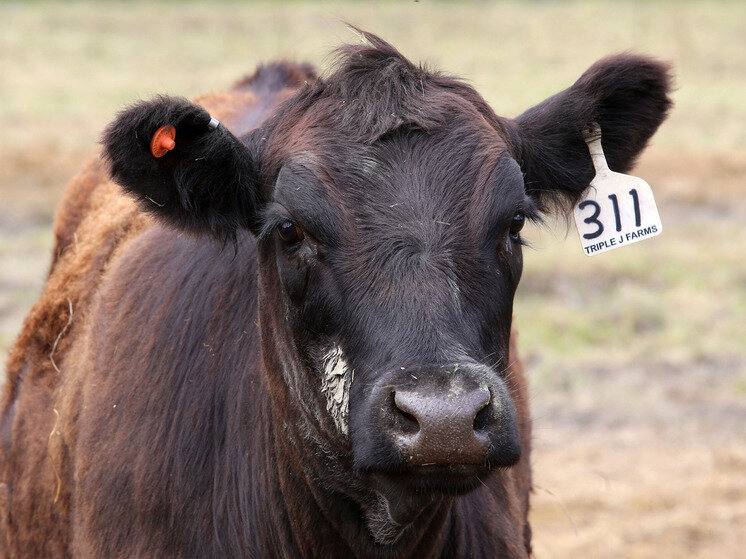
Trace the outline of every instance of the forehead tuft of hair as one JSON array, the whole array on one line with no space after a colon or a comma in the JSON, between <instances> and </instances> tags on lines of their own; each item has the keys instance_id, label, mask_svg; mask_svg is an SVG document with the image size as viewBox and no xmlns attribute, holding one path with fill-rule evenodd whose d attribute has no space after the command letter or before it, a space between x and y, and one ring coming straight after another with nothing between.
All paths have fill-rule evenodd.
<instances>
[{"instance_id":1,"label":"forehead tuft of hair","mask_svg":"<svg viewBox=\"0 0 746 559\"><path fill-rule=\"evenodd\" d=\"M402 126L409 126L429 131L442 125L455 105L464 103L463 93L471 88L460 80L412 63L391 45L376 35L354 28L362 35L364 42L360 44L345 44L336 49L336 58L330 75L319 84L323 91L322 96L334 102L333 118L341 129L351 134L356 141L371 143Z\"/></svg>"}]
</instances>

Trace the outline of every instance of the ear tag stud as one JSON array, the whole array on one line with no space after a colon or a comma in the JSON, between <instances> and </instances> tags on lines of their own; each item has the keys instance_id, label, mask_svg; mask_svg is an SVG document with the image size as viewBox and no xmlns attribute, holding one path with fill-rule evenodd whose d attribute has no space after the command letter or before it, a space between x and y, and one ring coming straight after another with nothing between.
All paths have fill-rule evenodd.
<instances>
[{"instance_id":1,"label":"ear tag stud","mask_svg":"<svg viewBox=\"0 0 746 559\"><path fill-rule=\"evenodd\" d=\"M176 132L174 126L170 125L164 125L157 130L151 139L150 148L152 155L157 158L162 157L175 148L175 138Z\"/></svg>"},{"instance_id":2,"label":"ear tag stud","mask_svg":"<svg viewBox=\"0 0 746 559\"><path fill-rule=\"evenodd\" d=\"M595 176L586 192L574 209L575 222L579 233L582 247L586 255L595 255L659 235L662 230L662 225L651 187L641 178L611 171L608 167L601 143L601 129L594 123L584 133L584 138L587 144L596 172Z\"/></svg>"}]
</instances>

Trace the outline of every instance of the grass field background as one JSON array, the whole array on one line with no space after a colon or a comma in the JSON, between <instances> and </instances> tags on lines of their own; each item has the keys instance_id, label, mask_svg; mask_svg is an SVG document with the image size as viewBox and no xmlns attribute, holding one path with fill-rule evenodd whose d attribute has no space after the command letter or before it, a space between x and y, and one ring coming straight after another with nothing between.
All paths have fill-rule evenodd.
<instances>
[{"instance_id":1,"label":"grass field background","mask_svg":"<svg viewBox=\"0 0 746 559\"><path fill-rule=\"evenodd\" d=\"M528 233L534 248L525 252L526 267L515 310L522 350L529 369L535 418L535 491L532 516L536 557L736 557L746 545L746 293L746 2L475 2L296 3L162 2L7 2L0 5L0 351L6 355L25 313L38 295L49 258L52 212L66 182L94 152L101 129L125 103L157 93L191 95L227 86L263 61L279 58L306 60L324 68L335 45L359 39L341 23L346 20L385 37L411 58L469 79L501 115L513 116L573 82L596 58L630 49L673 61L677 76L676 107L635 170L654 187L665 229L661 237L592 258L582 255L574 229L560 222Z\"/></svg>"}]
</instances>

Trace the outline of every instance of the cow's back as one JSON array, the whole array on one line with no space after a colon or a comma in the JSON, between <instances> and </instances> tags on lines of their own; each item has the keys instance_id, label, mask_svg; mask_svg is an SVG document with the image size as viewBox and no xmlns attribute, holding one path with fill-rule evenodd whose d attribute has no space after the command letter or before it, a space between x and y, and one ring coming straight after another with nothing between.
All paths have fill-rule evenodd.
<instances>
[{"instance_id":1,"label":"cow's back","mask_svg":"<svg viewBox=\"0 0 746 559\"><path fill-rule=\"evenodd\" d=\"M41 296L28 315L9 358L0 419L0 516L2 535L0 552L6 556L60 557L70 554L70 514L81 453L77 453L78 425L83 399L104 394L94 377L105 373L101 367L92 371L92 364L127 356L120 351L158 352L159 344L172 349L158 354L166 361L178 347L164 329L173 329L172 336L195 334L184 322L192 317L209 322L216 307L198 301L172 309L174 290L193 282L194 297L213 298L218 295L207 288L219 282L216 271L235 272L239 267L252 276L253 242L246 234L235 247L207 239L188 238L157 224L109 181L105 165L96 157L68 185L55 219L55 244L49 274ZM239 136L258 124L303 81L313 79L310 69L287 64L270 65L228 91L205 95L197 100ZM115 298L130 298L145 314L137 318L129 314L107 321L107 304ZM141 377L139 386L128 380L131 371L108 368L106 374L124 384L148 394L148 384ZM99 440L102 445L127 436L123 429ZM148 313L160 305L160 326L149 323ZM150 333L152 345L137 344ZM103 340L110 344L107 348L91 346ZM111 495L112 505L127 495ZM254 302L240 301L249 311ZM209 357L210 347L203 347Z\"/></svg>"}]
</instances>

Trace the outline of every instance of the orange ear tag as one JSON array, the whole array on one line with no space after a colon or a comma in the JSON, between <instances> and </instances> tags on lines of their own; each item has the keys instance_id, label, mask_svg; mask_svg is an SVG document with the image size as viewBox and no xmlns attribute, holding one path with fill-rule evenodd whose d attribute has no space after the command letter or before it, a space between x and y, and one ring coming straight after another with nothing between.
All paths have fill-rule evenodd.
<instances>
[{"instance_id":1,"label":"orange ear tag","mask_svg":"<svg viewBox=\"0 0 746 559\"><path fill-rule=\"evenodd\" d=\"M175 145L175 138L176 132L174 126L170 125L164 125L157 130L153 136L151 141L150 148L152 155L157 158L163 157L165 154L174 149Z\"/></svg>"}]
</instances>

